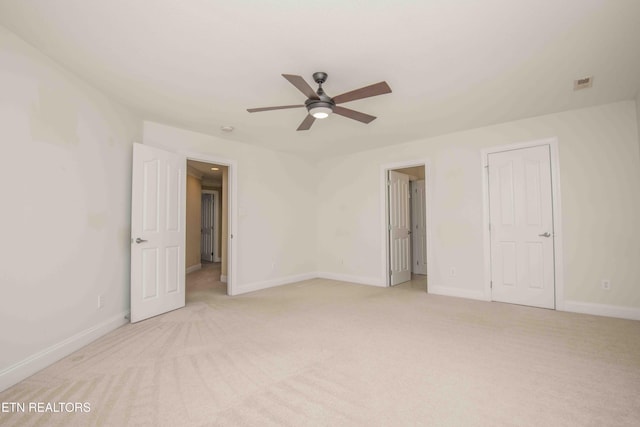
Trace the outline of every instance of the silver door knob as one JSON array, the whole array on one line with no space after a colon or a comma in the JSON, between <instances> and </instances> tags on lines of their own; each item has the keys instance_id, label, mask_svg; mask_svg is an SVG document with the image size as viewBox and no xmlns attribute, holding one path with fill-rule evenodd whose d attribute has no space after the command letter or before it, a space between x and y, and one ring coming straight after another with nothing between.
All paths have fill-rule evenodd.
<instances>
[{"instance_id":1,"label":"silver door knob","mask_svg":"<svg viewBox=\"0 0 640 427\"><path fill-rule=\"evenodd\" d=\"M138 244L145 242L146 242L148 241L140 238L136 238L135 241Z\"/></svg>"},{"instance_id":2,"label":"silver door knob","mask_svg":"<svg viewBox=\"0 0 640 427\"><path fill-rule=\"evenodd\" d=\"M548 232L546 232L542 234L537 235L541 237L545 237L547 238L551 236L552 235Z\"/></svg>"}]
</instances>

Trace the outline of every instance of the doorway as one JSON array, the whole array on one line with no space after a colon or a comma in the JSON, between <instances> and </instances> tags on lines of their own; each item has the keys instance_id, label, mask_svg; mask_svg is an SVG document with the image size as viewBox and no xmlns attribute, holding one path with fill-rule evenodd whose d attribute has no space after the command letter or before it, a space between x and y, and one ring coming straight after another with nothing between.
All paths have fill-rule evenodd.
<instances>
[{"instance_id":1,"label":"doorway","mask_svg":"<svg viewBox=\"0 0 640 427\"><path fill-rule=\"evenodd\" d=\"M220 236L225 235L228 222L227 206L228 186L228 170L227 166L215 163L205 162L188 159L187 163L188 181L187 185L186 240L186 267L189 274L201 268L205 268L216 272L216 281L227 283L227 252L226 243Z\"/></svg>"},{"instance_id":2,"label":"doorway","mask_svg":"<svg viewBox=\"0 0 640 427\"><path fill-rule=\"evenodd\" d=\"M174 152L134 142L132 169L131 250L131 322L135 322L183 307L185 303L186 254L187 198L189 179L187 160L225 166L227 197L223 199L222 210L228 220L223 225L221 233L221 267L226 269L227 295L233 295L236 275L237 246L234 241L237 224L237 163L233 160L226 160L202 154L191 154ZM201 185L194 200L197 204L197 222L196 257L200 260L200 217Z\"/></svg>"},{"instance_id":3,"label":"doorway","mask_svg":"<svg viewBox=\"0 0 640 427\"><path fill-rule=\"evenodd\" d=\"M424 160L383 165L381 172L383 181L384 236L385 244L384 259L386 267L385 277L387 286L394 286L408 282L412 288L418 287L427 291L427 280L429 260L431 254L429 248L430 234L428 230L430 221L428 197L428 162Z\"/></svg>"},{"instance_id":4,"label":"doorway","mask_svg":"<svg viewBox=\"0 0 640 427\"><path fill-rule=\"evenodd\" d=\"M484 193L486 226L485 243L485 255L489 285L488 293L489 300L552 309L557 309L561 283L559 279L560 259L560 237L561 233L558 185L557 146L554 139L536 142L498 147L483 151L483 165L486 172Z\"/></svg>"}]
</instances>

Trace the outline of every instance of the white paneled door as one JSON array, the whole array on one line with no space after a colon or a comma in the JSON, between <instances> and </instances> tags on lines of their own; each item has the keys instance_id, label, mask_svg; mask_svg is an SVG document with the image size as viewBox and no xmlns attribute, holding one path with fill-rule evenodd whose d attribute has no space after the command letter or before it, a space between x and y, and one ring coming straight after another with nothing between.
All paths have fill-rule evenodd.
<instances>
[{"instance_id":1,"label":"white paneled door","mask_svg":"<svg viewBox=\"0 0 640 427\"><path fill-rule=\"evenodd\" d=\"M132 197L131 280L131 322L136 322L185 306L185 230L186 184L185 180L186 160L184 156L140 144L134 144L133 157Z\"/></svg>"},{"instance_id":2,"label":"white paneled door","mask_svg":"<svg viewBox=\"0 0 640 427\"><path fill-rule=\"evenodd\" d=\"M206 261L213 262L214 260L214 235L213 237L214 225L213 221L214 215L214 210L213 194L202 193L201 216L201 259Z\"/></svg>"},{"instance_id":3,"label":"white paneled door","mask_svg":"<svg viewBox=\"0 0 640 427\"><path fill-rule=\"evenodd\" d=\"M411 257L410 226L410 201L409 176L404 174L393 171L389 171L388 181L389 213L389 233L391 286L411 280Z\"/></svg>"},{"instance_id":4,"label":"white paneled door","mask_svg":"<svg viewBox=\"0 0 640 427\"><path fill-rule=\"evenodd\" d=\"M491 250L491 286L492 300L546 308L555 308L554 259L554 238L551 171L550 166L550 149L547 145L488 154L489 184L489 203Z\"/></svg>"},{"instance_id":5,"label":"white paneled door","mask_svg":"<svg viewBox=\"0 0 640 427\"><path fill-rule=\"evenodd\" d=\"M412 232L411 236L412 244L412 269L413 273L418 274L427 275L426 233L425 190L425 180L411 181L411 226Z\"/></svg>"}]
</instances>

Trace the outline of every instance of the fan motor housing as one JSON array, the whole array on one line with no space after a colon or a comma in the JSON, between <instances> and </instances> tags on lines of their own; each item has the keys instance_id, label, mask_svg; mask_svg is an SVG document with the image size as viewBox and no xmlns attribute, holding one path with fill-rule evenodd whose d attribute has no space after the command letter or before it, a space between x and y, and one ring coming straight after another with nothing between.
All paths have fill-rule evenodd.
<instances>
[{"instance_id":1,"label":"fan motor housing","mask_svg":"<svg viewBox=\"0 0 640 427\"><path fill-rule=\"evenodd\" d=\"M332 99L328 98L325 94L326 100L320 99L321 100L308 99L305 101L305 105L308 111L314 108L322 107L330 109L332 111L334 110L335 104Z\"/></svg>"}]
</instances>

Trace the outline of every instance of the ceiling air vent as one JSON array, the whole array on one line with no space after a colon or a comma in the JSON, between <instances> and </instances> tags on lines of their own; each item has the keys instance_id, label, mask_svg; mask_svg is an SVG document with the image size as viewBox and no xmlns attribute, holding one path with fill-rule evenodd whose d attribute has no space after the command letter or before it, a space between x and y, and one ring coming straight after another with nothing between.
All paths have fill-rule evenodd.
<instances>
[{"instance_id":1,"label":"ceiling air vent","mask_svg":"<svg viewBox=\"0 0 640 427\"><path fill-rule=\"evenodd\" d=\"M575 80L574 81L574 91L588 88L592 87L593 81L593 76L589 76L587 77L582 78Z\"/></svg>"}]
</instances>

